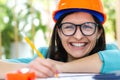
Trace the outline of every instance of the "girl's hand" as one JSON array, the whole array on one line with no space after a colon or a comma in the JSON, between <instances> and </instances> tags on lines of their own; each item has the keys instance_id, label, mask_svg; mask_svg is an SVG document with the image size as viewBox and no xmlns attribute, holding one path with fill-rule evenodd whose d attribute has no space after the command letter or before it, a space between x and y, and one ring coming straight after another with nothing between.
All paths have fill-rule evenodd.
<instances>
[{"instance_id":1,"label":"girl's hand","mask_svg":"<svg viewBox=\"0 0 120 80\"><path fill-rule=\"evenodd\" d=\"M57 61L50 59L46 59L48 60L53 64L54 64L57 70L57 72L62 73L60 72L64 72L63 68L65 67L63 67L66 63L65 62Z\"/></svg>"},{"instance_id":2,"label":"girl's hand","mask_svg":"<svg viewBox=\"0 0 120 80\"><path fill-rule=\"evenodd\" d=\"M47 77L51 77L55 75L57 70L54 63L52 63L54 62L49 59L45 59L37 58L29 63L29 67L31 72L35 72L36 76L39 77L43 78Z\"/></svg>"}]
</instances>

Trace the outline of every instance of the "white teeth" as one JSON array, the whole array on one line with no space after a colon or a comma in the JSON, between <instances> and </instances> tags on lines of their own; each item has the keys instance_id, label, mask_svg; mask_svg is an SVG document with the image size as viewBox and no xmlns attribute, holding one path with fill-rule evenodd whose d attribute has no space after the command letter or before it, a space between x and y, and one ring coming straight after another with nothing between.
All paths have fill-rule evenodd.
<instances>
[{"instance_id":1,"label":"white teeth","mask_svg":"<svg viewBox=\"0 0 120 80\"><path fill-rule=\"evenodd\" d=\"M85 45L85 43L72 43L73 46L80 47Z\"/></svg>"}]
</instances>

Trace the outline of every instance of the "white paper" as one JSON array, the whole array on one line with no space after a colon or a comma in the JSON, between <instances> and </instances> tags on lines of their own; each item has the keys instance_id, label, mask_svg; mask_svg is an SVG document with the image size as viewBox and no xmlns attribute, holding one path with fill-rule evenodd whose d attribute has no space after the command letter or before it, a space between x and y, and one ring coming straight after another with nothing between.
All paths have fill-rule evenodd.
<instances>
[{"instance_id":1,"label":"white paper","mask_svg":"<svg viewBox=\"0 0 120 80\"><path fill-rule=\"evenodd\" d=\"M92 78L94 77L93 76L97 74L89 74L75 73L62 73L57 75L59 75L59 77L58 78L54 77L48 78L40 78L35 80L96 80Z\"/></svg>"}]
</instances>

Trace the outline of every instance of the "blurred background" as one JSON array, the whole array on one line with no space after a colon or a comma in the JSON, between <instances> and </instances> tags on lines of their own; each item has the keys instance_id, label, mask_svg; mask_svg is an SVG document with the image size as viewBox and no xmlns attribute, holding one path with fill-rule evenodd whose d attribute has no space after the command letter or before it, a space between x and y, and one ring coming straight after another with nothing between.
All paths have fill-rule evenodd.
<instances>
[{"instance_id":1,"label":"blurred background","mask_svg":"<svg viewBox=\"0 0 120 80\"><path fill-rule=\"evenodd\" d=\"M27 37L35 44L36 48L43 47L47 47L49 44L50 36L51 38L52 28L54 27L54 23L52 19L52 12L55 8L58 0L0 0L0 58L3 59L15 58L22 57L29 57L33 56L34 52L31 48L26 42L20 32L24 32ZM120 12L120 8L118 7L120 4L120 0L102 0L102 1L104 5L105 11L107 14L107 21L104 25L105 30L106 34L106 39L107 43L116 43L119 47L120 45L120 39L118 35L120 35L120 15L119 17Z\"/></svg>"}]
</instances>

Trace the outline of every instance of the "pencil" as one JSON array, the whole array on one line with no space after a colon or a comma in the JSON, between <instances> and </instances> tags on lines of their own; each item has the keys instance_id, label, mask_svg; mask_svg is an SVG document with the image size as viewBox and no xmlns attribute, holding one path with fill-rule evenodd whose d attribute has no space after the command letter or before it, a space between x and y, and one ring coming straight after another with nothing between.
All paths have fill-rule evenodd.
<instances>
[{"instance_id":1,"label":"pencil","mask_svg":"<svg viewBox=\"0 0 120 80\"><path fill-rule=\"evenodd\" d=\"M25 35L22 31L21 34L29 45L30 45L32 49L36 51L36 52L40 58L44 58L44 57L41 52L38 51L35 46L29 39L26 35L25 37ZM55 77L59 78L58 77L58 73L55 73Z\"/></svg>"},{"instance_id":2,"label":"pencil","mask_svg":"<svg viewBox=\"0 0 120 80\"><path fill-rule=\"evenodd\" d=\"M26 35L25 37L25 35L22 31L21 34L29 45L30 45L32 49L36 51L37 55L41 58L45 58L44 57L41 52L38 51L35 46L29 39Z\"/></svg>"}]
</instances>

